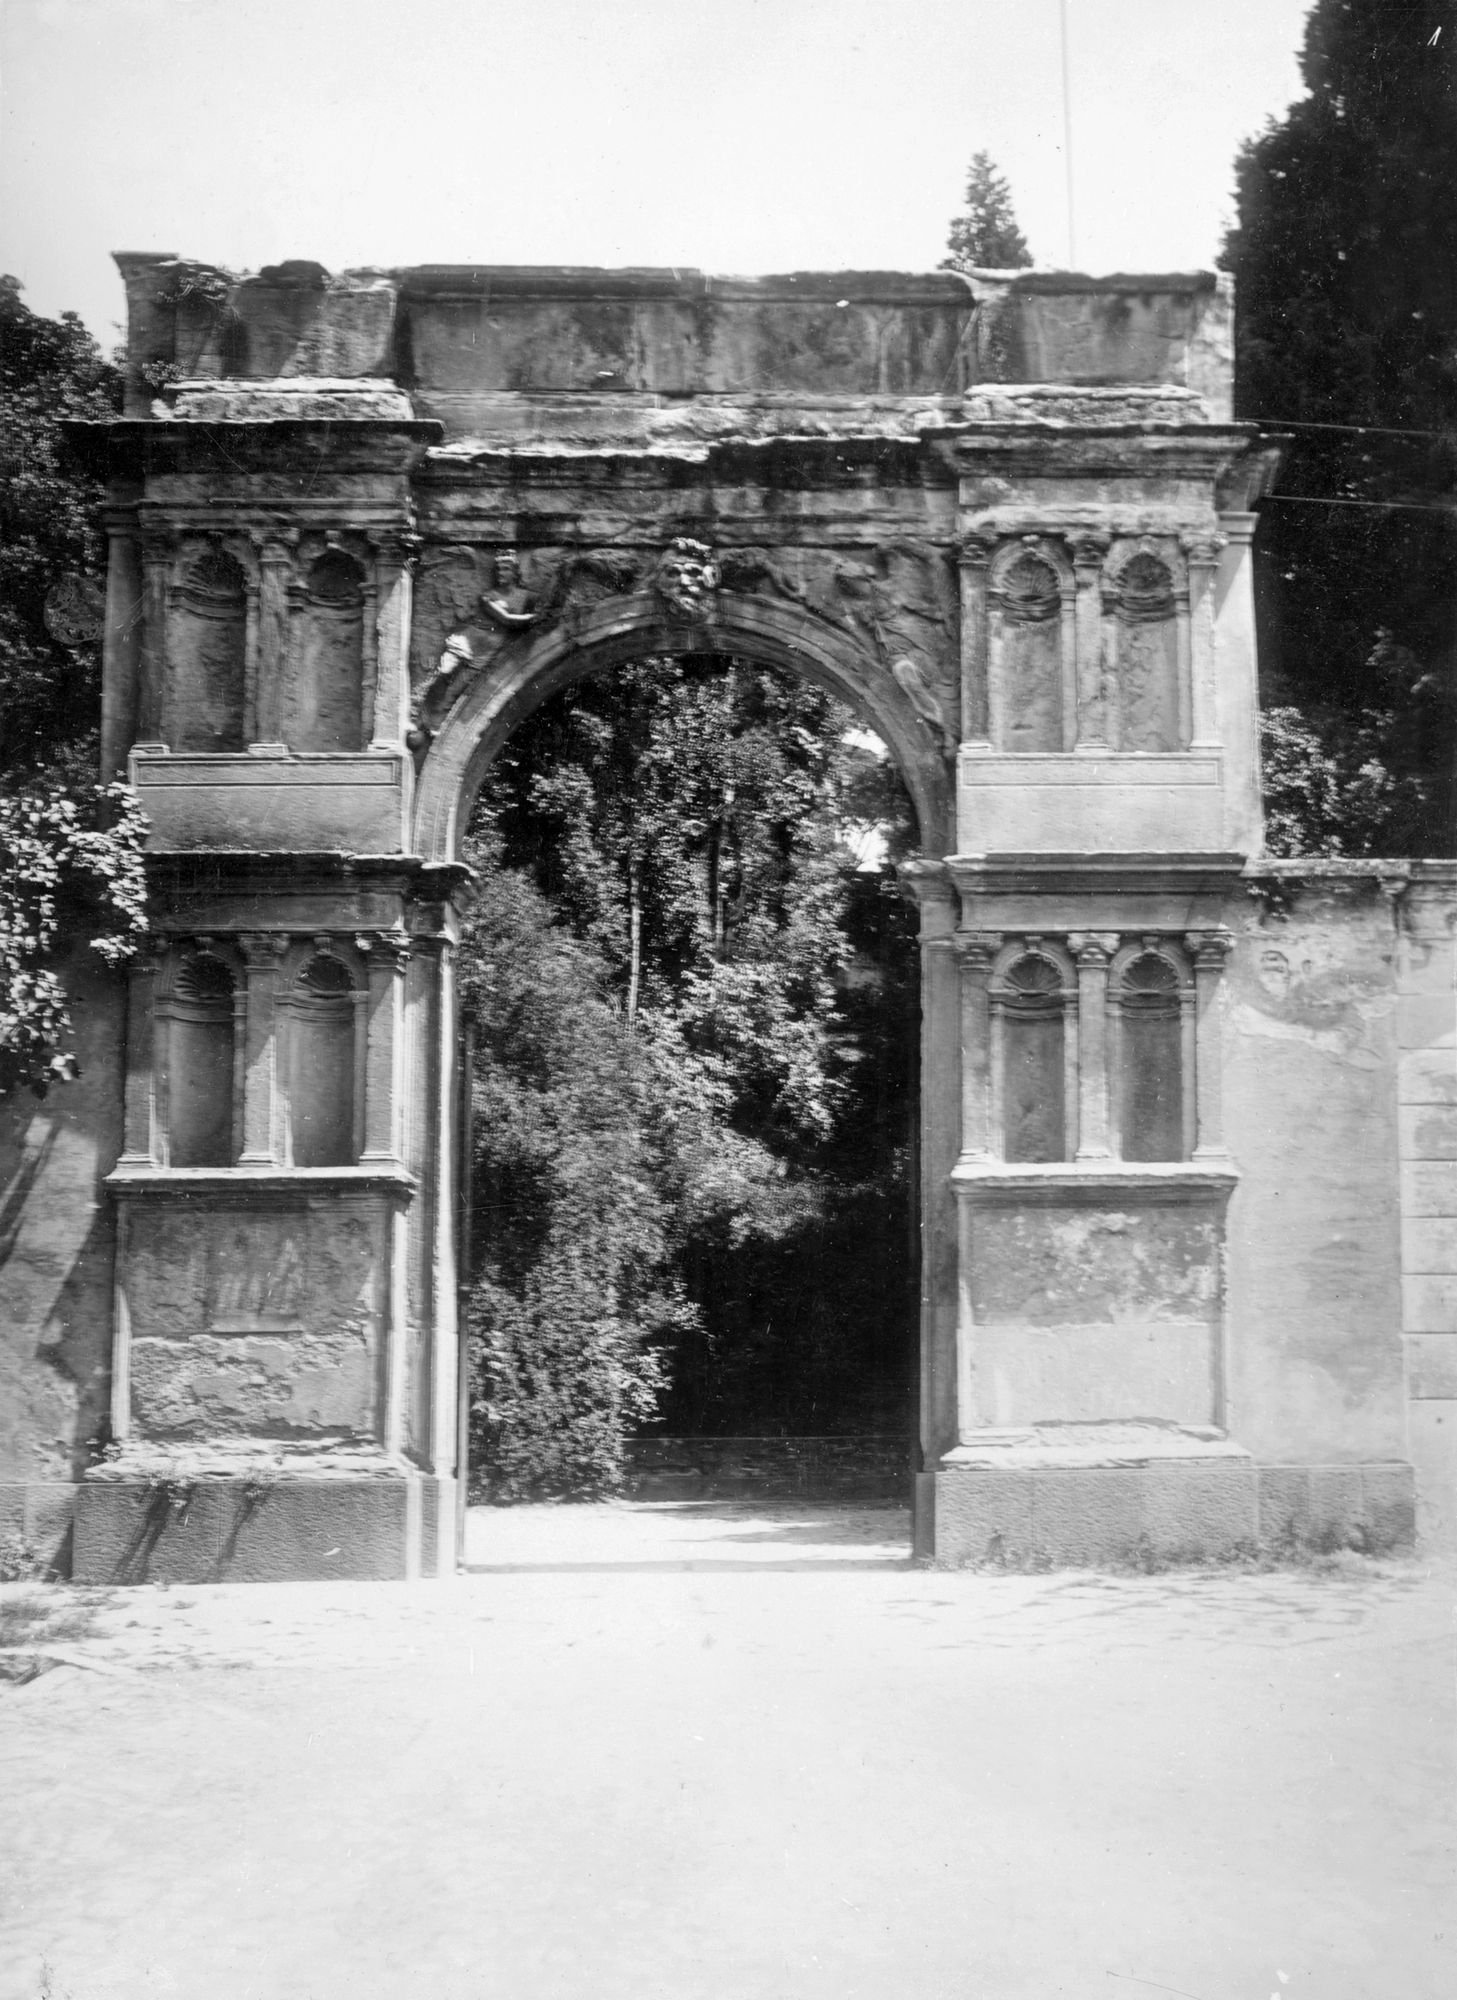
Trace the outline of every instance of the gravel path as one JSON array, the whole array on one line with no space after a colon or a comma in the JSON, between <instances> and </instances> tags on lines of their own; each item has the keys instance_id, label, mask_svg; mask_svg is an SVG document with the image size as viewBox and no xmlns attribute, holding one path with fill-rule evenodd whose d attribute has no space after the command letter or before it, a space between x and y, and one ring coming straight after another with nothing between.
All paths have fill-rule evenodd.
<instances>
[{"instance_id":1,"label":"gravel path","mask_svg":"<svg viewBox=\"0 0 1457 2000\"><path fill-rule=\"evenodd\" d=\"M1158 2000L1443 2000L1457 1989L1453 1576L1418 1567L1349 1565L1327 1574L981 1577L911 1569L897 1511L660 1507L480 1511L471 1519L470 1573L446 1584L242 1586L81 1594L0 1589L0 1604L64 1602L72 1626L51 1643L38 1623L17 1644L70 1661L0 1692L0 1993L30 2000L417 2000L1064 2000Z\"/></svg>"}]
</instances>

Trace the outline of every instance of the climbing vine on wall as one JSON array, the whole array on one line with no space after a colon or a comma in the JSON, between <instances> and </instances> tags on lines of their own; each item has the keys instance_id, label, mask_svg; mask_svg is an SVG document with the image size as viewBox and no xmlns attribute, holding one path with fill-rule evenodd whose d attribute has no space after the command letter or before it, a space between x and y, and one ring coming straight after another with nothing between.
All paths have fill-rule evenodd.
<instances>
[{"instance_id":1,"label":"climbing vine on wall","mask_svg":"<svg viewBox=\"0 0 1457 2000\"><path fill-rule=\"evenodd\" d=\"M75 796L55 782L0 793L0 1097L25 1087L42 1097L50 1085L78 1074L70 1012L58 965L69 938L81 926L89 933L91 948L112 967L133 956L147 928L142 848L146 825L135 792L118 783Z\"/></svg>"}]
</instances>

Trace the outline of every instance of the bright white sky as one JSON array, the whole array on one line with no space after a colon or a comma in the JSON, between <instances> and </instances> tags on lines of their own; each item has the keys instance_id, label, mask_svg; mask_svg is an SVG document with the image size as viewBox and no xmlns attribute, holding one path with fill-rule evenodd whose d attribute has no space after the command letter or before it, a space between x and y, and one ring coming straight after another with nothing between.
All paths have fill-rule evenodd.
<instances>
[{"instance_id":1,"label":"bright white sky","mask_svg":"<svg viewBox=\"0 0 1457 2000\"><path fill-rule=\"evenodd\" d=\"M165 250L243 269L300 256L329 265L489 262L684 265L739 274L817 268L934 268L974 150L987 148L1011 181L1021 223L1039 263L1067 264L1058 0L0 0L0 269L20 276L34 310L77 309L106 344L117 338L124 308L111 250ZM1302 92L1296 61L1308 0L1068 0L1078 266L1095 271L1208 267L1230 208L1237 145Z\"/></svg>"}]
</instances>

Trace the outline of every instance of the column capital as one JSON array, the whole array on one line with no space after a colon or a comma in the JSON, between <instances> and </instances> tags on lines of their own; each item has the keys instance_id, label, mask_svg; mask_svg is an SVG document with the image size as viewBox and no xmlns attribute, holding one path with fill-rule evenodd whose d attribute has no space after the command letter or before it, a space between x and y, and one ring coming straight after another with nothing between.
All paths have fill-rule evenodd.
<instances>
[{"instance_id":1,"label":"column capital","mask_svg":"<svg viewBox=\"0 0 1457 2000\"><path fill-rule=\"evenodd\" d=\"M1075 571L1095 571L1100 570L1110 547L1112 538L1108 532L1096 530L1080 530L1068 536L1068 544Z\"/></svg>"},{"instance_id":2,"label":"column capital","mask_svg":"<svg viewBox=\"0 0 1457 2000\"><path fill-rule=\"evenodd\" d=\"M958 958L964 966L974 969L989 969L1004 941L1004 932L988 930L960 930L955 933L952 940Z\"/></svg>"},{"instance_id":3,"label":"column capital","mask_svg":"<svg viewBox=\"0 0 1457 2000\"><path fill-rule=\"evenodd\" d=\"M1217 566L1223 550L1228 545L1229 537L1222 532L1209 530L1181 532L1179 542L1191 566L1212 568Z\"/></svg>"},{"instance_id":4,"label":"column capital","mask_svg":"<svg viewBox=\"0 0 1457 2000\"><path fill-rule=\"evenodd\" d=\"M1113 932L1073 932L1068 935L1068 946L1079 968L1106 967L1120 946L1120 934Z\"/></svg>"},{"instance_id":5,"label":"column capital","mask_svg":"<svg viewBox=\"0 0 1457 2000\"><path fill-rule=\"evenodd\" d=\"M250 971L257 970L264 971L276 969L291 943L290 934L279 932L246 932L238 934L237 942L245 962Z\"/></svg>"},{"instance_id":6,"label":"column capital","mask_svg":"<svg viewBox=\"0 0 1457 2000\"><path fill-rule=\"evenodd\" d=\"M1227 930L1218 929L1185 933L1184 943L1193 960L1197 970L1219 971L1235 942L1233 934Z\"/></svg>"},{"instance_id":7,"label":"column capital","mask_svg":"<svg viewBox=\"0 0 1457 2000\"><path fill-rule=\"evenodd\" d=\"M959 536L954 545L954 551L957 562L962 568L983 569L990 563L997 545L995 538L983 533L970 532Z\"/></svg>"},{"instance_id":8,"label":"column capital","mask_svg":"<svg viewBox=\"0 0 1457 2000\"><path fill-rule=\"evenodd\" d=\"M402 969L410 958L415 941L403 932L355 933L353 941L357 949L369 963L385 966L394 971Z\"/></svg>"}]
</instances>

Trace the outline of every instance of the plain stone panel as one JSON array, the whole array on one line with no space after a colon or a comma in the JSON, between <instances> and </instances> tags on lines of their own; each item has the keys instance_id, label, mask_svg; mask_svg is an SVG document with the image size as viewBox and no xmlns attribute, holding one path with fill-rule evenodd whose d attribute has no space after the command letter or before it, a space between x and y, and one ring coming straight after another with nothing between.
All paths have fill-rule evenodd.
<instances>
[{"instance_id":1,"label":"plain stone panel","mask_svg":"<svg viewBox=\"0 0 1457 2000\"><path fill-rule=\"evenodd\" d=\"M1144 1535L1147 1548L1158 1558L1204 1561L1228 1557L1253 1548L1258 1538L1256 1468L1249 1462L1227 1462L1216 1464L1150 1464L1144 1478Z\"/></svg>"},{"instance_id":2,"label":"plain stone panel","mask_svg":"<svg viewBox=\"0 0 1457 2000\"><path fill-rule=\"evenodd\" d=\"M1457 1216L1439 1217L1422 1217L1408 1216L1402 1222L1402 1267L1405 1275L1449 1274L1457 1272Z\"/></svg>"},{"instance_id":3,"label":"plain stone panel","mask_svg":"<svg viewBox=\"0 0 1457 2000\"><path fill-rule=\"evenodd\" d=\"M21 1540L25 1539L27 1487L19 1483L0 1483L0 1541L11 1539Z\"/></svg>"},{"instance_id":4,"label":"plain stone panel","mask_svg":"<svg viewBox=\"0 0 1457 2000\"><path fill-rule=\"evenodd\" d=\"M1310 1534L1315 1547L1344 1546L1359 1536L1363 1524L1361 1471L1357 1464L1345 1465L1318 1465L1310 1467Z\"/></svg>"},{"instance_id":5,"label":"plain stone panel","mask_svg":"<svg viewBox=\"0 0 1457 2000\"><path fill-rule=\"evenodd\" d=\"M1398 1081L1399 1101L1405 1104L1457 1103L1457 1048L1408 1049L1401 1054L1398 1064Z\"/></svg>"},{"instance_id":6,"label":"plain stone panel","mask_svg":"<svg viewBox=\"0 0 1457 2000\"><path fill-rule=\"evenodd\" d=\"M1018 1562L1034 1552L1033 1519L1033 1472L989 1470L944 1471L935 1476L935 1557L938 1565L956 1567ZM1035 1553L1055 1553L1038 1545Z\"/></svg>"},{"instance_id":7,"label":"plain stone panel","mask_svg":"<svg viewBox=\"0 0 1457 2000\"><path fill-rule=\"evenodd\" d=\"M1404 995L1453 995L1457 987L1457 972L1454 968L1454 953L1450 941L1445 938L1433 941L1407 937L1403 942L1399 974L1400 989Z\"/></svg>"},{"instance_id":8,"label":"plain stone panel","mask_svg":"<svg viewBox=\"0 0 1457 2000\"><path fill-rule=\"evenodd\" d=\"M1369 1464L1361 1466L1362 1513L1372 1552L1409 1549L1414 1542L1416 1529L1415 1475L1409 1464L1393 1463L1386 1465Z\"/></svg>"},{"instance_id":9,"label":"plain stone panel","mask_svg":"<svg viewBox=\"0 0 1457 2000\"><path fill-rule=\"evenodd\" d=\"M1427 1049L1457 1044L1457 1005L1449 995L1399 995L1396 1008L1398 1041L1401 1049Z\"/></svg>"},{"instance_id":10,"label":"plain stone panel","mask_svg":"<svg viewBox=\"0 0 1457 2000\"><path fill-rule=\"evenodd\" d=\"M1457 1216L1457 1162L1404 1161L1401 1170L1401 1207L1405 1217L1433 1216L1438 1217Z\"/></svg>"},{"instance_id":11,"label":"plain stone panel","mask_svg":"<svg viewBox=\"0 0 1457 2000\"><path fill-rule=\"evenodd\" d=\"M219 1482L219 1495L225 1510L217 1557L218 1579L232 1582L341 1579L398 1580L406 1576L407 1483L403 1478L302 1478L250 1490L244 1481Z\"/></svg>"},{"instance_id":12,"label":"plain stone panel","mask_svg":"<svg viewBox=\"0 0 1457 2000\"><path fill-rule=\"evenodd\" d=\"M48 1563L66 1572L70 1566L69 1540L73 1529L78 1485L68 1481L34 1482L26 1488L25 1533L27 1543Z\"/></svg>"},{"instance_id":13,"label":"plain stone panel","mask_svg":"<svg viewBox=\"0 0 1457 2000\"><path fill-rule=\"evenodd\" d=\"M1449 1400L1416 1401L1410 1407L1408 1445L1416 1479L1416 1509L1418 1548L1425 1554L1457 1556L1457 1397Z\"/></svg>"},{"instance_id":14,"label":"plain stone panel","mask_svg":"<svg viewBox=\"0 0 1457 2000\"><path fill-rule=\"evenodd\" d=\"M1257 1478L1259 1536L1262 1543L1273 1548L1303 1541L1308 1537L1311 1507L1309 1468L1304 1466L1259 1466Z\"/></svg>"},{"instance_id":15,"label":"plain stone panel","mask_svg":"<svg viewBox=\"0 0 1457 2000\"><path fill-rule=\"evenodd\" d=\"M1411 1398L1425 1400L1457 1398L1457 1333L1421 1333L1407 1336L1406 1345L1408 1392Z\"/></svg>"},{"instance_id":16,"label":"plain stone panel","mask_svg":"<svg viewBox=\"0 0 1457 2000\"><path fill-rule=\"evenodd\" d=\"M1457 1275L1420 1275L1402 1278L1403 1326L1407 1333L1457 1333Z\"/></svg>"},{"instance_id":17,"label":"plain stone panel","mask_svg":"<svg viewBox=\"0 0 1457 2000\"><path fill-rule=\"evenodd\" d=\"M185 1508L172 1506L165 1490L137 1479L84 1481L77 1492L73 1582L90 1585L160 1582L196 1584L215 1580L223 1512L216 1490L200 1485Z\"/></svg>"},{"instance_id":18,"label":"plain stone panel","mask_svg":"<svg viewBox=\"0 0 1457 2000\"><path fill-rule=\"evenodd\" d=\"M1095 1468L1042 1469L1033 1473L1032 1535L1035 1556L1065 1565L1094 1564L1127 1560L1138 1551L1143 1534L1143 1468Z\"/></svg>"},{"instance_id":19,"label":"plain stone panel","mask_svg":"<svg viewBox=\"0 0 1457 2000\"><path fill-rule=\"evenodd\" d=\"M1429 1159L1457 1159L1457 1105L1406 1105L1398 1107L1401 1158L1408 1160Z\"/></svg>"}]
</instances>

